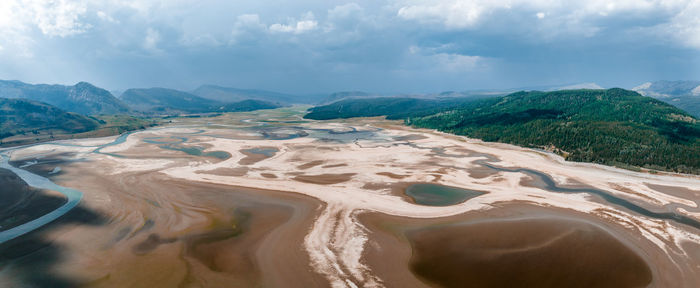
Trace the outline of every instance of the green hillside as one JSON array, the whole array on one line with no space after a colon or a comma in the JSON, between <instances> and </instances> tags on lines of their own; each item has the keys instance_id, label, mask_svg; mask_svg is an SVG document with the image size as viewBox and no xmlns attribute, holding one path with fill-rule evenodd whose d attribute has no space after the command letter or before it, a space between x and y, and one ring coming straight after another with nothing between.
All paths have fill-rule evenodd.
<instances>
[{"instance_id":1,"label":"green hillside","mask_svg":"<svg viewBox=\"0 0 700 288\"><path fill-rule=\"evenodd\" d=\"M12 99L0 98L0 146L14 146L56 140L66 139L109 136L153 126L158 124L158 119L145 119L128 115L109 115L87 116L66 111L45 103L24 99Z\"/></svg>"},{"instance_id":2,"label":"green hillside","mask_svg":"<svg viewBox=\"0 0 700 288\"><path fill-rule=\"evenodd\" d=\"M700 126L697 120L685 112L659 100L642 96L632 91L616 88L605 90L572 90L549 92L518 92L465 109L453 109L427 116L406 118L406 123L418 127L429 128L485 140L509 143L530 147L547 148L564 155L567 160L599 163L620 166L631 166L689 173L700 173Z\"/></svg>"},{"instance_id":3,"label":"green hillside","mask_svg":"<svg viewBox=\"0 0 700 288\"><path fill-rule=\"evenodd\" d=\"M473 105L479 100L484 98L478 96L473 97L440 99L425 99L393 97L366 98L348 99L342 100L326 105L310 108L308 113L303 117L307 119L324 120L341 118L364 117L387 116L388 119L402 119L409 116L424 116L436 113L446 109L451 109Z\"/></svg>"},{"instance_id":4,"label":"green hillside","mask_svg":"<svg viewBox=\"0 0 700 288\"><path fill-rule=\"evenodd\" d=\"M12 99L0 98L0 138L4 138L16 135L35 134L44 131L53 131L57 133L78 133L92 130L97 128L100 124L97 120L81 115L74 113L68 112L47 104L35 101L23 99Z\"/></svg>"},{"instance_id":5,"label":"green hillside","mask_svg":"<svg viewBox=\"0 0 700 288\"><path fill-rule=\"evenodd\" d=\"M268 102L257 100L247 100L231 103L226 103L214 100L202 98L193 94L172 89L160 88L151 88L147 89L131 89L127 90L121 95L121 99L134 109L145 113L156 114L202 113L217 112L231 112L250 111L262 109L268 109L280 107L279 105Z\"/></svg>"}]
</instances>

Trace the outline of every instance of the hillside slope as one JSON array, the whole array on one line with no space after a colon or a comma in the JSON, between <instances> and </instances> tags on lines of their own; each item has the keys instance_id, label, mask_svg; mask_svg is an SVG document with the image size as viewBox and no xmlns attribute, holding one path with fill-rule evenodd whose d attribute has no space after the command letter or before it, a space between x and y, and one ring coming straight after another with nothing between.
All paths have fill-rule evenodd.
<instances>
[{"instance_id":1,"label":"hillside slope","mask_svg":"<svg viewBox=\"0 0 700 288\"><path fill-rule=\"evenodd\" d=\"M14 99L0 98L0 138L6 138L14 135L27 134L37 134L43 131L49 131L59 133L79 133L96 129L99 125L98 121L79 114L68 112L47 104L35 101L23 99Z\"/></svg>"},{"instance_id":2,"label":"hillside slope","mask_svg":"<svg viewBox=\"0 0 700 288\"><path fill-rule=\"evenodd\" d=\"M430 115L446 109L452 109L469 105L483 99L483 95L470 97L441 99L426 99L394 97L364 98L357 98L345 99L321 106L312 107L304 117L305 119L324 120L341 118L364 117L387 116L387 119L401 119L411 116L413 117Z\"/></svg>"},{"instance_id":3,"label":"hillside slope","mask_svg":"<svg viewBox=\"0 0 700 288\"><path fill-rule=\"evenodd\" d=\"M243 89L210 85L203 85L192 91L192 94L211 100L227 103L231 103L246 100L257 100L275 103L290 104L304 104L315 103L316 99L310 96L301 96L263 90L247 89Z\"/></svg>"},{"instance_id":4,"label":"hillside slope","mask_svg":"<svg viewBox=\"0 0 700 288\"><path fill-rule=\"evenodd\" d=\"M686 111L697 118L700 117L700 81L656 81L654 82L648 82L631 89L645 96L656 98Z\"/></svg>"},{"instance_id":5,"label":"hillside slope","mask_svg":"<svg viewBox=\"0 0 700 288\"><path fill-rule=\"evenodd\" d=\"M43 102L57 107L66 111L78 113L85 115L108 114L121 114L129 112L128 107L106 90L97 87L87 82L81 82L72 86L39 84L35 85L25 83L18 81L8 81L0 80L0 97L7 98L20 98Z\"/></svg>"},{"instance_id":6,"label":"hillside slope","mask_svg":"<svg viewBox=\"0 0 700 288\"><path fill-rule=\"evenodd\" d=\"M248 100L230 103L226 103L200 97L190 93L171 89L161 88L149 88L147 89L131 89L127 90L121 95L121 99L135 110L146 113L163 114L194 113L225 112L230 112L249 111L263 109L270 109L280 107L279 105L268 102L257 100Z\"/></svg>"},{"instance_id":7,"label":"hillside slope","mask_svg":"<svg viewBox=\"0 0 700 288\"><path fill-rule=\"evenodd\" d=\"M454 109L428 116L407 118L406 123L417 127L430 128L489 141L497 141L531 147L550 149L564 156L567 160L599 163L611 165L640 167L688 173L700 173L700 126L697 120L685 112L661 101L640 95L636 92L615 88L606 90L575 90L548 92L518 92L466 109Z\"/></svg>"}]
</instances>

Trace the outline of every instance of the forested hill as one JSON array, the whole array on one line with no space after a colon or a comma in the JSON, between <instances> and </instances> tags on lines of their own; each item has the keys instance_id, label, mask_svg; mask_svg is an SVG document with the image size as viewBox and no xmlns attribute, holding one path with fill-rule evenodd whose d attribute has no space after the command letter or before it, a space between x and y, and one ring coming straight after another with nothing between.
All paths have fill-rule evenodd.
<instances>
[{"instance_id":1,"label":"forested hill","mask_svg":"<svg viewBox=\"0 0 700 288\"><path fill-rule=\"evenodd\" d=\"M342 118L383 116L387 116L387 119L403 119L412 115L412 117L429 115L449 109L462 108L470 107L486 96L474 96L472 97L437 99L425 99L398 97L389 97L350 99L341 100L330 104L311 108L304 118L318 120L324 120Z\"/></svg>"},{"instance_id":2,"label":"forested hill","mask_svg":"<svg viewBox=\"0 0 700 288\"><path fill-rule=\"evenodd\" d=\"M94 137L101 137L120 134L129 131L146 128L157 124L157 121L124 115L110 115L88 116L66 111L46 103L25 99L14 99L0 98L0 147L14 146L63 139Z\"/></svg>"},{"instance_id":3,"label":"forested hill","mask_svg":"<svg viewBox=\"0 0 700 288\"><path fill-rule=\"evenodd\" d=\"M262 109L269 109L281 107L280 105L260 100L244 100L239 102L229 103L220 102L215 100L206 99L189 93L172 89L160 88L150 88L148 89L131 89L127 90L121 95L121 99L129 105L135 110L145 113L156 114L202 113L217 112L231 112L250 111Z\"/></svg>"},{"instance_id":4,"label":"forested hill","mask_svg":"<svg viewBox=\"0 0 700 288\"><path fill-rule=\"evenodd\" d=\"M485 140L509 143L523 146L546 148L565 156L567 160L599 163L620 166L631 166L696 174L700 173L700 126L697 119L685 112L661 101L641 95L635 92L617 88L605 90L570 90L550 92L518 92L463 109L453 109L427 116L407 117L406 123L418 127L429 128Z\"/></svg>"},{"instance_id":5,"label":"forested hill","mask_svg":"<svg viewBox=\"0 0 700 288\"><path fill-rule=\"evenodd\" d=\"M20 134L35 134L41 131L54 131L68 133L77 133L92 130L98 127L99 123L97 120L75 113L68 112L47 104L35 101L24 99L12 99L0 98L0 139Z\"/></svg>"}]
</instances>

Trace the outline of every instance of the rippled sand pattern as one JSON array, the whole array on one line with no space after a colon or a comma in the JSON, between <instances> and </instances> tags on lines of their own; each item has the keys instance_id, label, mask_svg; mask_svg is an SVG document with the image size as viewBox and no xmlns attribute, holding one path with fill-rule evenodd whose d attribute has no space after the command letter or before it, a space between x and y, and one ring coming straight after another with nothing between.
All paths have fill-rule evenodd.
<instances>
[{"instance_id":1,"label":"rippled sand pattern","mask_svg":"<svg viewBox=\"0 0 700 288\"><path fill-rule=\"evenodd\" d=\"M46 177L57 184L84 193L77 207L56 221L0 246L0 286L76 287L463 287L466 282L479 287L696 287L700 280L700 230L693 224L699 221L698 176L638 173L598 165L564 162L560 157L538 151L406 127L399 123L376 118L329 121L300 121L304 107L225 114L213 118L176 118L173 124L108 139L48 143L1 152L16 166L35 163L21 169ZM405 192L406 188L419 182L481 192L440 206L417 205ZM13 196L14 205L34 192L30 189ZM3 185L13 182L11 175L2 175Z\"/></svg>"}]
</instances>

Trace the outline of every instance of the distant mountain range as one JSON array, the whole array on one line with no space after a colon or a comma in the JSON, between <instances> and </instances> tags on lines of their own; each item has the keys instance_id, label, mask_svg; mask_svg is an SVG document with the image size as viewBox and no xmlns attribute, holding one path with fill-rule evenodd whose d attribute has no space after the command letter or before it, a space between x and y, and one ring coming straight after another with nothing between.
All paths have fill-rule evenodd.
<instances>
[{"instance_id":1,"label":"distant mountain range","mask_svg":"<svg viewBox=\"0 0 700 288\"><path fill-rule=\"evenodd\" d=\"M502 89L466 90L468 91L445 91L438 93L412 94L392 94L388 95L382 94L372 93L361 91L345 91L332 93L319 102L320 105L327 105L338 101L350 99L392 98L409 98L435 100L442 100L450 98L454 98L477 97L477 98L501 96L519 91L531 91L535 90L544 91L573 90L571 89L604 89L595 83L579 83L560 86L544 86Z\"/></svg>"},{"instance_id":2,"label":"distant mountain range","mask_svg":"<svg viewBox=\"0 0 700 288\"><path fill-rule=\"evenodd\" d=\"M38 85L29 84L18 81L6 81L0 80L0 97L5 98L18 98L34 100L50 104L64 110L85 115L108 114L123 114L129 112L129 107L119 100L106 90L96 87L90 83L82 82L72 86L37 84Z\"/></svg>"},{"instance_id":3,"label":"distant mountain range","mask_svg":"<svg viewBox=\"0 0 700 288\"><path fill-rule=\"evenodd\" d=\"M294 103L299 96L290 95L260 90L248 90L206 85L195 90L208 97L203 97L187 92L165 88L129 89L120 93L120 99L108 91L86 82L81 82L72 86L40 84L30 84L19 81L10 81L0 80L0 98L25 99L46 103L66 111L86 115L159 114L157 115L189 113L228 112L246 111L276 108L284 104Z\"/></svg>"},{"instance_id":4,"label":"distant mountain range","mask_svg":"<svg viewBox=\"0 0 700 288\"><path fill-rule=\"evenodd\" d=\"M696 117L700 117L700 81L657 81L644 83L632 89L643 95L655 98L661 100L684 110L688 112Z\"/></svg>"},{"instance_id":5,"label":"distant mountain range","mask_svg":"<svg viewBox=\"0 0 700 288\"><path fill-rule=\"evenodd\" d=\"M231 112L250 111L262 109L280 108L279 104L258 100L253 100L249 99L232 102L224 102L200 97L190 93L172 89L160 88L149 88L147 89L127 89L121 96L121 100L123 101L135 110L145 113L158 114L198 113L219 112Z\"/></svg>"},{"instance_id":6,"label":"distant mountain range","mask_svg":"<svg viewBox=\"0 0 700 288\"><path fill-rule=\"evenodd\" d=\"M200 97L221 102L228 103L236 102L244 100L260 100L268 102L283 104L314 104L318 102L319 97L314 95L294 95L262 90L246 89L242 89L212 85L203 85L192 91L191 93Z\"/></svg>"},{"instance_id":7,"label":"distant mountain range","mask_svg":"<svg viewBox=\"0 0 700 288\"><path fill-rule=\"evenodd\" d=\"M449 91L438 93L416 94L380 94L361 91L345 91L328 94L296 95L263 90L234 88L212 85L203 85L190 92L164 88L130 89L123 92L117 91L119 99L108 91L86 82L81 82L72 86L23 83L19 81L8 81L0 80L0 97L6 98L35 100L49 104L66 111L87 115L120 115L124 114L139 115L168 115L184 113L231 112L273 108L293 104L318 104L323 105L350 99L393 98L410 98L434 100L442 100L454 98L485 97L496 97L519 91L554 91L576 89L603 89L595 83L584 83L555 86L543 86L515 89L459 91ZM685 110L696 117L700 117L700 81L658 81L645 83L632 89L643 95L653 97ZM433 105L438 103L427 101Z\"/></svg>"}]
</instances>

